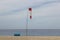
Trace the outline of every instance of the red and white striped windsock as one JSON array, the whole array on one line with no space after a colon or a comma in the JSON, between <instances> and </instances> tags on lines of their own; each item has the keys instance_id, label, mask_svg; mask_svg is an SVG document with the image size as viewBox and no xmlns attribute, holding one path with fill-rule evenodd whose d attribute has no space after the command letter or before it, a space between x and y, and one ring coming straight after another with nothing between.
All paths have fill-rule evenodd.
<instances>
[{"instance_id":1,"label":"red and white striped windsock","mask_svg":"<svg viewBox=\"0 0 60 40\"><path fill-rule=\"evenodd\" d=\"M30 15L30 19L32 19L32 8L29 8Z\"/></svg>"}]
</instances>

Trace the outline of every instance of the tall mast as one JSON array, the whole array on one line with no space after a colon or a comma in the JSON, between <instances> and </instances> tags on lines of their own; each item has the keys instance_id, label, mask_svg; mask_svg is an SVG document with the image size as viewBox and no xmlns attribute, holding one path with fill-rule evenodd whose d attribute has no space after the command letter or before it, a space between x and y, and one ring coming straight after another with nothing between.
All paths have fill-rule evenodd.
<instances>
[{"instance_id":1,"label":"tall mast","mask_svg":"<svg viewBox=\"0 0 60 40\"><path fill-rule=\"evenodd\" d=\"M28 15L27 13L26 25L26 36L28 36ZM28 8L28 9L30 16L29 16L31 20L32 18L32 8Z\"/></svg>"}]
</instances>

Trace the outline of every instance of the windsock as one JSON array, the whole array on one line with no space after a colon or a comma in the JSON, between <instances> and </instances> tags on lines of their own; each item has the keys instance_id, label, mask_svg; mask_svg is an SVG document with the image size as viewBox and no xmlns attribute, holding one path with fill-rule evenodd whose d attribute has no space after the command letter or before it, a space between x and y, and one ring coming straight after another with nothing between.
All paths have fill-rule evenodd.
<instances>
[{"instance_id":1,"label":"windsock","mask_svg":"<svg viewBox=\"0 0 60 40\"><path fill-rule=\"evenodd\" d=\"M30 19L32 19L32 8L29 8L30 15Z\"/></svg>"}]
</instances>

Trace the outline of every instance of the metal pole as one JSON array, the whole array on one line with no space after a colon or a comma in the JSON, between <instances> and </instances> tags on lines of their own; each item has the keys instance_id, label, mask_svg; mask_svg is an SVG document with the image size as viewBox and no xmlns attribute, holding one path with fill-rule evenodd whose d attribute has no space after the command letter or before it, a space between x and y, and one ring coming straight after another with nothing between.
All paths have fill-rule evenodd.
<instances>
[{"instance_id":1,"label":"metal pole","mask_svg":"<svg viewBox=\"0 0 60 40\"><path fill-rule=\"evenodd\" d=\"M26 23L26 36L28 36L28 14L27 12Z\"/></svg>"},{"instance_id":2,"label":"metal pole","mask_svg":"<svg viewBox=\"0 0 60 40\"><path fill-rule=\"evenodd\" d=\"M29 13L27 13L26 24L26 36L28 36L28 15ZM30 16L30 19L32 19L32 8L29 8Z\"/></svg>"}]
</instances>

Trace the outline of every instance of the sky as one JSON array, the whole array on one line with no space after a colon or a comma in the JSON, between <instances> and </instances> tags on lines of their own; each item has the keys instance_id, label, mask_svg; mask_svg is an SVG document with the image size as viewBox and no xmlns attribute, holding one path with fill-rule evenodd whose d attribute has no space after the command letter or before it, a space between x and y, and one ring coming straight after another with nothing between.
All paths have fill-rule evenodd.
<instances>
[{"instance_id":1,"label":"sky","mask_svg":"<svg viewBox=\"0 0 60 40\"><path fill-rule=\"evenodd\" d=\"M0 0L0 29L26 29L27 20L28 21L28 29L60 29L60 0ZM28 11L28 8L30 8L30 7L32 8L32 19L31 20L29 19L29 11ZM27 15L28 15L28 18L27 18ZM27 19L28 19L28 20Z\"/></svg>"}]
</instances>

